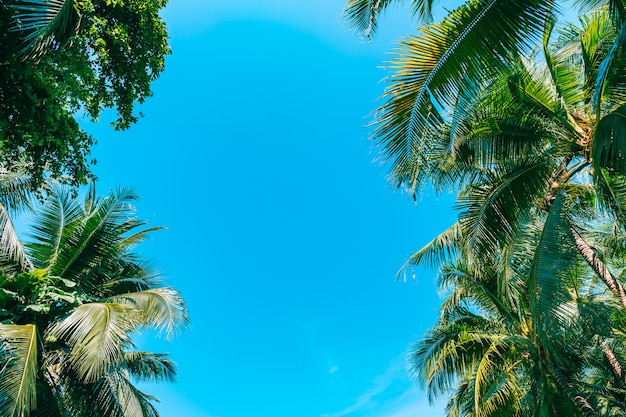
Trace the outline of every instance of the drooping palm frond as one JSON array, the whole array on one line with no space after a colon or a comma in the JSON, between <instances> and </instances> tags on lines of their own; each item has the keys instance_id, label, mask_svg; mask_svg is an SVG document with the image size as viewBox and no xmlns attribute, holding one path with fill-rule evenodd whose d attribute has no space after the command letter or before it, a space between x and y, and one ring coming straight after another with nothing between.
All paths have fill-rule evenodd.
<instances>
[{"instance_id":1,"label":"drooping palm frond","mask_svg":"<svg viewBox=\"0 0 626 417\"><path fill-rule=\"evenodd\" d=\"M152 402L157 400L156 398L141 391L131 383L127 376L119 372L113 372L108 374L96 384L97 394L96 401L99 412L91 414L94 417L105 416L144 417L160 417Z\"/></svg>"},{"instance_id":2,"label":"drooping palm frond","mask_svg":"<svg viewBox=\"0 0 626 417\"><path fill-rule=\"evenodd\" d=\"M71 367L82 382L89 383L94 382L110 371L112 367L122 363L124 349L132 346L131 333L137 329L138 316L135 309L127 305L108 303L88 303L77 307L65 318L53 324L45 333L45 338L50 341L59 341L67 345L72 351L70 358Z\"/></svg>"},{"instance_id":3,"label":"drooping palm frond","mask_svg":"<svg viewBox=\"0 0 626 417\"><path fill-rule=\"evenodd\" d=\"M626 176L626 105L624 105L603 117L598 123L593 135L592 148L592 161L595 171L606 169L610 171L615 171Z\"/></svg>"},{"instance_id":4,"label":"drooping palm frond","mask_svg":"<svg viewBox=\"0 0 626 417\"><path fill-rule=\"evenodd\" d=\"M155 288L133 293L124 294L112 298L110 301L136 307L138 311L142 325L152 327L156 329L160 332L164 332L168 340L172 338L186 327L189 321L183 300L179 292L171 288Z\"/></svg>"},{"instance_id":5,"label":"drooping palm frond","mask_svg":"<svg viewBox=\"0 0 626 417\"><path fill-rule=\"evenodd\" d=\"M576 304L571 302L572 298L570 292L571 284L568 279L577 265L577 252L571 232L571 226L565 210L563 194L559 194L551 206L544 222L537 226L541 235L537 242L527 279L528 296L530 312L533 316L534 332L538 337L544 337L541 329L550 328L559 328L563 321L571 320L576 313ZM542 342L544 346L548 346L549 342L545 338Z\"/></svg>"},{"instance_id":6,"label":"drooping palm frond","mask_svg":"<svg viewBox=\"0 0 626 417\"><path fill-rule=\"evenodd\" d=\"M8 212L4 206L0 204L0 257L8 261L1 267L12 269L16 264L18 272L27 271L32 271L34 267L30 259L25 253L25 249L21 241L17 235L13 222Z\"/></svg>"},{"instance_id":7,"label":"drooping palm frond","mask_svg":"<svg viewBox=\"0 0 626 417\"><path fill-rule=\"evenodd\" d=\"M394 3L401 3L401 0L349 0L344 4L343 14L349 25L353 29L358 33L370 38L374 37L378 29L378 23L377 19ZM431 22L433 18L432 8L436 0L410 0L405 2L412 4L411 5L413 15L423 22Z\"/></svg>"},{"instance_id":8,"label":"drooping palm frond","mask_svg":"<svg viewBox=\"0 0 626 417\"><path fill-rule=\"evenodd\" d=\"M425 262L427 267L438 267L442 262L453 260L457 251L458 247L462 244L459 224L455 223L427 244L421 249L409 257L409 258L396 274L398 279L402 274L406 278L406 271L408 267L420 265Z\"/></svg>"},{"instance_id":9,"label":"drooping palm frond","mask_svg":"<svg viewBox=\"0 0 626 417\"><path fill-rule=\"evenodd\" d=\"M45 53L47 48L55 48L66 44L76 33L80 25L80 15L77 8L77 3L73 0L20 0L13 6L18 12L15 21L14 29L24 33L25 46L21 52L28 57L35 57Z\"/></svg>"},{"instance_id":10,"label":"drooping palm frond","mask_svg":"<svg viewBox=\"0 0 626 417\"><path fill-rule=\"evenodd\" d=\"M8 325L0 324L0 416L4 417L27 416L36 408L37 341L37 331L34 325Z\"/></svg>"},{"instance_id":11,"label":"drooping palm frond","mask_svg":"<svg viewBox=\"0 0 626 417\"><path fill-rule=\"evenodd\" d=\"M68 407L67 411L73 416L78 417L158 417L158 412L152 403L158 400L153 396L143 393L132 384L125 368L111 370L95 381L91 383L78 382L69 378L64 381L64 390L61 394L64 398Z\"/></svg>"},{"instance_id":12,"label":"drooping palm frond","mask_svg":"<svg viewBox=\"0 0 626 417\"><path fill-rule=\"evenodd\" d=\"M142 381L155 382L163 380L173 382L176 376L176 368L174 363L168 359L166 354L158 354L150 352L134 352L125 352L124 357L126 368L132 377Z\"/></svg>"},{"instance_id":13,"label":"drooping palm frond","mask_svg":"<svg viewBox=\"0 0 626 417\"><path fill-rule=\"evenodd\" d=\"M350 26L360 34L362 34L367 37L373 37L376 33L378 28L377 17L394 2L398 2L398 0L349 0L345 5L343 11L345 18Z\"/></svg>"}]
</instances>

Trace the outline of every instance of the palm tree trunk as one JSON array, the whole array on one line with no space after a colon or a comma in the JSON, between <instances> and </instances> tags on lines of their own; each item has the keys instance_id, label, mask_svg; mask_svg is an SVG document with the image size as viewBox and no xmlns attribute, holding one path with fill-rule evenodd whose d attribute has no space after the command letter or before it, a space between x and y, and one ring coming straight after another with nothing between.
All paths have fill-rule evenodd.
<instances>
[{"instance_id":1,"label":"palm tree trunk","mask_svg":"<svg viewBox=\"0 0 626 417\"><path fill-rule=\"evenodd\" d=\"M606 340L601 343L601 345L603 352L613 371L618 377L620 379L622 379L623 373L622 367L617 358L612 350L609 346Z\"/></svg>"},{"instance_id":2,"label":"palm tree trunk","mask_svg":"<svg viewBox=\"0 0 626 417\"><path fill-rule=\"evenodd\" d=\"M548 361L542 361L559 386L563 389L566 394L578 409L584 417L593 417L597 415L594 409L575 387L569 382L563 374Z\"/></svg>"},{"instance_id":3,"label":"palm tree trunk","mask_svg":"<svg viewBox=\"0 0 626 417\"><path fill-rule=\"evenodd\" d=\"M594 251L573 226L570 229L574 237L576 246L583 257L601 279L613 293L613 294L619 298L624 308L626 309L626 292L621 284L612 274L606 266L596 255Z\"/></svg>"}]
</instances>

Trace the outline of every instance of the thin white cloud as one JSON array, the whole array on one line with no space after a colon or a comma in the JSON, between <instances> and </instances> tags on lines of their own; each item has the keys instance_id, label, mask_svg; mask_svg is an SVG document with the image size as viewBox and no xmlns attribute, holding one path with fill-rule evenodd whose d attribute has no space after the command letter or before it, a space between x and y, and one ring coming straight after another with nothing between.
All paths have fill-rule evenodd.
<instances>
[{"instance_id":1,"label":"thin white cloud","mask_svg":"<svg viewBox=\"0 0 626 417\"><path fill-rule=\"evenodd\" d=\"M352 404L337 412L323 415L321 417L341 417L356 413L373 407L375 398L385 393L392 384L398 380L407 378L406 373L405 357L402 355L393 360L385 371L374 379L370 388L356 398Z\"/></svg>"},{"instance_id":2,"label":"thin white cloud","mask_svg":"<svg viewBox=\"0 0 626 417\"><path fill-rule=\"evenodd\" d=\"M331 366L328 372L330 373L328 374L333 374L337 372L339 369L339 367L335 365Z\"/></svg>"}]
</instances>

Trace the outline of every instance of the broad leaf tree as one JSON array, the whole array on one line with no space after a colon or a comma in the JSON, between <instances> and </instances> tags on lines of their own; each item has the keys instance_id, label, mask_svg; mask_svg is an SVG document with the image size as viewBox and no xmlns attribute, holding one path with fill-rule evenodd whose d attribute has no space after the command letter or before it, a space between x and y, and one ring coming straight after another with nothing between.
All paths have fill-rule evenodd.
<instances>
[{"instance_id":1,"label":"broad leaf tree","mask_svg":"<svg viewBox=\"0 0 626 417\"><path fill-rule=\"evenodd\" d=\"M29 172L40 182L49 175L75 185L83 184L92 179L90 149L96 140L78 125L78 117L86 117L97 121L104 109L114 109L118 114L112 124L117 129L127 129L139 119L135 106L152 95L151 84L163 72L165 56L170 53L165 25L159 15L166 1L91 1L71 2L35 0L8 0L0 2L0 35L2 42L0 53L0 162L5 170L14 170L17 163L26 164Z\"/></svg>"}]
</instances>

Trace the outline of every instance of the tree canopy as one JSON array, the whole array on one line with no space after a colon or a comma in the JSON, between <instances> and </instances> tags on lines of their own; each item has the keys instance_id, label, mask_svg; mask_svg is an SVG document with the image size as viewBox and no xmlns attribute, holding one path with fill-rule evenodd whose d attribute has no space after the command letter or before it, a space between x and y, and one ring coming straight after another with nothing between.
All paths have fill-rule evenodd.
<instances>
[{"instance_id":1,"label":"tree canopy","mask_svg":"<svg viewBox=\"0 0 626 417\"><path fill-rule=\"evenodd\" d=\"M0 52L0 162L4 169L11 170L18 165L27 170L38 180L51 176L75 185L84 184L92 179L90 149L96 140L79 125L81 117L97 121L103 110L112 109L118 113L112 124L115 129L127 129L140 118L134 107L152 95L151 84L163 72L165 56L170 53L165 25L158 13L166 4L165 0L72 1L48 2L41 0L5 0L0 3L0 37L2 44Z\"/></svg>"}]
</instances>

